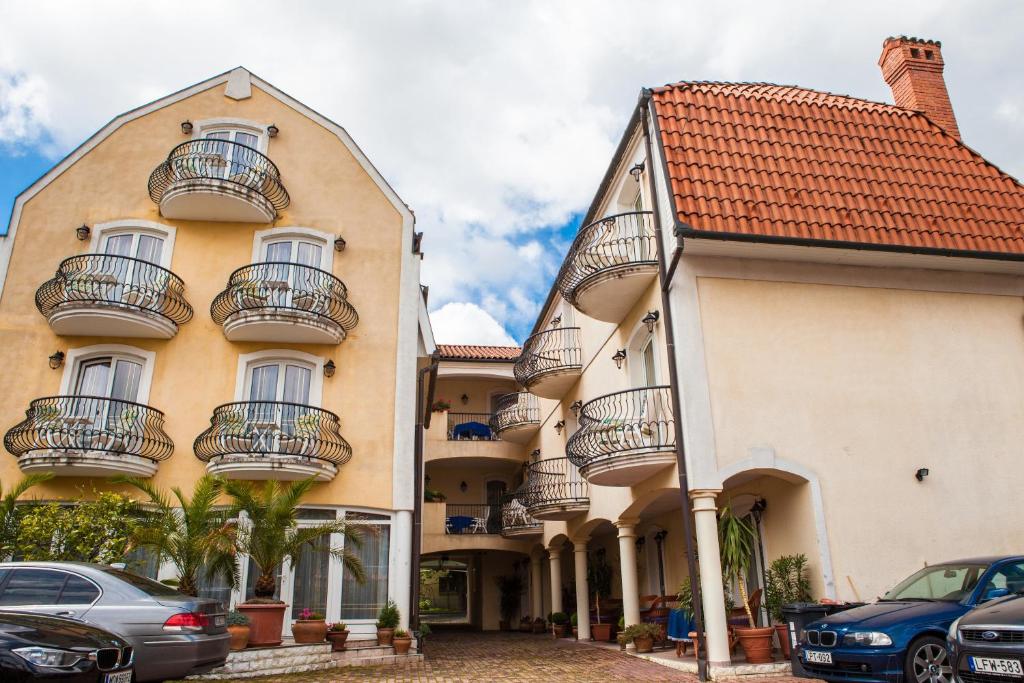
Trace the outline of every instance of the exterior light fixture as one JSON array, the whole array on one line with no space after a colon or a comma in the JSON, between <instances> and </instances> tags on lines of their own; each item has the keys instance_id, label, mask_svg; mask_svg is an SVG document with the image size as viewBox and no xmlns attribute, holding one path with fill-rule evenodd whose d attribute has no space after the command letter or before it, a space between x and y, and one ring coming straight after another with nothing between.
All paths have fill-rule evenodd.
<instances>
[{"instance_id":1,"label":"exterior light fixture","mask_svg":"<svg viewBox=\"0 0 1024 683\"><path fill-rule=\"evenodd\" d=\"M183 134L187 135L191 135L194 127L191 121L186 120L181 123L181 130Z\"/></svg>"},{"instance_id":2,"label":"exterior light fixture","mask_svg":"<svg viewBox=\"0 0 1024 683\"><path fill-rule=\"evenodd\" d=\"M58 369L63 365L65 358L64 352L58 350L53 354L48 357L48 364L51 369Z\"/></svg>"},{"instance_id":3,"label":"exterior light fixture","mask_svg":"<svg viewBox=\"0 0 1024 683\"><path fill-rule=\"evenodd\" d=\"M270 124L267 129L269 137L273 138L277 136L279 132L278 127L274 124Z\"/></svg>"},{"instance_id":4,"label":"exterior light fixture","mask_svg":"<svg viewBox=\"0 0 1024 683\"><path fill-rule=\"evenodd\" d=\"M635 545L638 552L645 546L646 540L646 536L640 536L635 540Z\"/></svg>"},{"instance_id":5,"label":"exterior light fixture","mask_svg":"<svg viewBox=\"0 0 1024 683\"><path fill-rule=\"evenodd\" d=\"M751 507L750 512L757 524L760 524L762 516L767 507L767 501L763 498L758 498Z\"/></svg>"},{"instance_id":6,"label":"exterior light fixture","mask_svg":"<svg viewBox=\"0 0 1024 683\"><path fill-rule=\"evenodd\" d=\"M660 312L657 310L653 310L648 312L641 322L645 324L649 333L653 333L654 326L660 320Z\"/></svg>"},{"instance_id":7,"label":"exterior light fixture","mask_svg":"<svg viewBox=\"0 0 1024 683\"><path fill-rule=\"evenodd\" d=\"M570 409L574 414L577 418L582 408L582 400L576 400L570 405Z\"/></svg>"},{"instance_id":8,"label":"exterior light fixture","mask_svg":"<svg viewBox=\"0 0 1024 683\"><path fill-rule=\"evenodd\" d=\"M661 546L668 534L667 530L661 530L654 534L654 539L658 546Z\"/></svg>"},{"instance_id":9,"label":"exterior light fixture","mask_svg":"<svg viewBox=\"0 0 1024 683\"><path fill-rule=\"evenodd\" d=\"M74 230L79 241L84 241L90 238L91 231L90 226L84 224Z\"/></svg>"},{"instance_id":10,"label":"exterior light fixture","mask_svg":"<svg viewBox=\"0 0 1024 683\"><path fill-rule=\"evenodd\" d=\"M618 369L622 369L623 362L627 356L625 348L617 350L611 359L615 362Z\"/></svg>"},{"instance_id":11,"label":"exterior light fixture","mask_svg":"<svg viewBox=\"0 0 1024 683\"><path fill-rule=\"evenodd\" d=\"M629 172L636 182L639 182L641 174L644 172L645 168L644 162L639 162L632 167Z\"/></svg>"},{"instance_id":12,"label":"exterior light fixture","mask_svg":"<svg viewBox=\"0 0 1024 683\"><path fill-rule=\"evenodd\" d=\"M459 487L461 492L465 493L468 489L468 485L464 480L460 483Z\"/></svg>"},{"instance_id":13,"label":"exterior light fixture","mask_svg":"<svg viewBox=\"0 0 1024 683\"><path fill-rule=\"evenodd\" d=\"M468 404L469 400L469 396L468 395L464 393L461 397L461 401L463 405L464 405Z\"/></svg>"},{"instance_id":14,"label":"exterior light fixture","mask_svg":"<svg viewBox=\"0 0 1024 683\"><path fill-rule=\"evenodd\" d=\"M930 473L928 468L920 468L915 472L915 477L919 482L923 482L924 478L928 476Z\"/></svg>"},{"instance_id":15,"label":"exterior light fixture","mask_svg":"<svg viewBox=\"0 0 1024 683\"><path fill-rule=\"evenodd\" d=\"M347 245L346 241L339 235L334 241L334 247L336 251L340 252L345 250Z\"/></svg>"},{"instance_id":16,"label":"exterior light fixture","mask_svg":"<svg viewBox=\"0 0 1024 683\"><path fill-rule=\"evenodd\" d=\"M333 360L329 359L324 365L323 370L324 376L329 378L334 375L336 370L336 366Z\"/></svg>"},{"instance_id":17,"label":"exterior light fixture","mask_svg":"<svg viewBox=\"0 0 1024 683\"><path fill-rule=\"evenodd\" d=\"M562 320L562 315L560 314L553 318L550 323L550 327L555 328L561 324Z\"/></svg>"},{"instance_id":18,"label":"exterior light fixture","mask_svg":"<svg viewBox=\"0 0 1024 683\"><path fill-rule=\"evenodd\" d=\"M533 450L530 455L531 459L538 459L542 451L538 448Z\"/></svg>"},{"instance_id":19,"label":"exterior light fixture","mask_svg":"<svg viewBox=\"0 0 1024 683\"><path fill-rule=\"evenodd\" d=\"M565 420L559 420L554 426L556 433L560 435L565 427Z\"/></svg>"}]
</instances>

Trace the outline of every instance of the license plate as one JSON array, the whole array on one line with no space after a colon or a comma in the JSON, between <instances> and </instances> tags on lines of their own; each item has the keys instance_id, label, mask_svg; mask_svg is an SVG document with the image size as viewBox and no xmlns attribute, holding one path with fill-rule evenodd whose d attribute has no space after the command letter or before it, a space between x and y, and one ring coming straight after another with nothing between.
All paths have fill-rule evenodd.
<instances>
[{"instance_id":1,"label":"license plate","mask_svg":"<svg viewBox=\"0 0 1024 683\"><path fill-rule=\"evenodd\" d=\"M128 670L112 673L107 673L103 679L103 683L131 683L132 679L132 670Z\"/></svg>"},{"instance_id":2,"label":"license plate","mask_svg":"<svg viewBox=\"0 0 1024 683\"><path fill-rule=\"evenodd\" d=\"M826 652L810 650L804 650L804 658L806 662L826 664L832 664L833 662L831 652Z\"/></svg>"},{"instance_id":3,"label":"license plate","mask_svg":"<svg viewBox=\"0 0 1024 683\"><path fill-rule=\"evenodd\" d=\"M218 627L225 625L226 621L226 617L223 615L219 615L214 617L214 625Z\"/></svg>"},{"instance_id":4,"label":"license plate","mask_svg":"<svg viewBox=\"0 0 1024 683\"><path fill-rule=\"evenodd\" d=\"M1024 677L1024 670L1019 660L987 657L978 657L972 656L968 658L969 667L972 672L987 673L995 675L1013 677Z\"/></svg>"}]
</instances>

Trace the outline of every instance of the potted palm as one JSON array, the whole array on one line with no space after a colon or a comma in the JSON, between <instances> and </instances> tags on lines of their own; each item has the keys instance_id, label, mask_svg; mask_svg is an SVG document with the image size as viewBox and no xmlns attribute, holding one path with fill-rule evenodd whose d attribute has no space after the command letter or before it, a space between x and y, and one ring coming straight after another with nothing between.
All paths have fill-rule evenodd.
<instances>
[{"instance_id":1,"label":"potted palm","mask_svg":"<svg viewBox=\"0 0 1024 683\"><path fill-rule=\"evenodd\" d=\"M287 559L292 567L296 567L305 547L316 547L336 533L346 539L344 547L327 549L333 557L340 559L345 569L359 582L366 580L362 564L352 550L361 544L360 528L342 521L330 521L302 527L298 526L298 512L301 501L315 483L315 478L286 482L271 480L261 483L227 479L222 486L233 502L229 514L235 518L246 517L246 523L237 525L236 544L239 552L248 556L258 572L254 585L254 597L237 606L250 618L251 626L250 646L275 646L280 644L286 603L274 597L277 590L276 571Z\"/></svg>"},{"instance_id":2,"label":"potted palm","mask_svg":"<svg viewBox=\"0 0 1024 683\"><path fill-rule=\"evenodd\" d=\"M746 578L750 565L756 539L756 531L752 523L746 519L735 516L728 505L720 511L718 526L721 564L724 573L732 579L738 587L749 627L733 627L748 663L768 663L772 661L772 635L774 631L771 627L757 628L750 604L746 586Z\"/></svg>"},{"instance_id":3,"label":"potted palm","mask_svg":"<svg viewBox=\"0 0 1024 683\"><path fill-rule=\"evenodd\" d=\"M812 601L810 582L807 572L807 556L802 554L780 556L770 564L767 573L765 591L765 604L773 621L782 654L787 658L790 656L791 646L788 630L782 611L784 604Z\"/></svg>"},{"instance_id":4,"label":"potted palm","mask_svg":"<svg viewBox=\"0 0 1024 683\"><path fill-rule=\"evenodd\" d=\"M248 617L240 612L233 610L226 615L226 623L227 629L230 635L230 650L244 650L248 644L250 632L249 621Z\"/></svg>"},{"instance_id":5,"label":"potted palm","mask_svg":"<svg viewBox=\"0 0 1024 683\"><path fill-rule=\"evenodd\" d=\"M346 622L340 621L328 624L326 639L332 644L332 651L344 651L346 642L349 635Z\"/></svg>"},{"instance_id":6,"label":"potted palm","mask_svg":"<svg viewBox=\"0 0 1024 683\"><path fill-rule=\"evenodd\" d=\"M400 613L395 602L389 598L379 612L376 625L378 646L383 646L392 645L395 631L400 622Z\"/></svg>"},{"instance_id":7,"label":"potted palm","mask_svg":"<svg viewBox=\"0 0 1024 683\"><path fill-rule=\"evenodd\" d=\"M636 648L636 653L652 653L654 641L660 636L660 629L658 625L650 623L640 623L634 624L623 630L622 635L626 643L633 642Z\"/></svg>"},{"instance_id":8,"label":"potted palm","mask_svg":"<svg viewBox=\"0 0 1024 683\"><path fill-rule=\"evenodd\" d=\"M394 653L397 655L403 655L408 654L411 644L411 637L408 631L401 629L396 629L393 634L393 643Z\"/></svg>"},{"instance_id":9,"label":"potted palm","mask_svg":"<svg viewBox=\"0 0 1024 683\"><path fill-rule=\"evenodd\" d=\"M0 485L0 558L8 558L14 553L19 527L16 509L19 498L31 488L52 479L54 475L50 473L39 473L25 476L5 492Z\"/></svg>"},{"instance_id":10,"label":"potted palm","mask_svg":"<svg viewBox=\"0 0 1024 683\"><path fill-rule=\"evenodd\" d=\"M589 588L594 591L596 621L591 626L591 633L593 640L610 642L612 638L612 624L608 622L603 622L600 601L601 597L609 597L611 593L612 577L612 569L605 559L605 554L603 550L597 550L594 555L593 562L588 562L587 580Z\"/></svg>"},{"instance_id":11,"label":"potted palm","mask_svg":"<svg viewBox=\"0 0 1024 683\"><path fill-rule=\"evenodd\" d=\"M291 629L296 644L308 644L321 643L325 641L328 628L324 615L305 607L301 612L297 620L293 622Z\"/></svg>"},{"instance_id":12,"label":"potted palm","mask_svg":"<svg viewBox=\"0 0 1024 683\"><path fill-rule=\"evenodd\" d=\"M568 621L569 623L569 615L563 612L555 612L550 615L549 620L552 626L552 633L554 638L563 638L566 636Z\"/></svg>"},{"instance_id":13,"label":"potted palm","mask_svg":"<svg viewBox=\"0 0 1024 683\"><path fill-rule=\"evenodd\" d=\"M500 612L499 628L502 632L511 630L511 621L515 613L519 610L523 584L522 578L516 574L496 577L496 582L499 590L500 598L499 606Z\"/></svg>"}]
</instances>

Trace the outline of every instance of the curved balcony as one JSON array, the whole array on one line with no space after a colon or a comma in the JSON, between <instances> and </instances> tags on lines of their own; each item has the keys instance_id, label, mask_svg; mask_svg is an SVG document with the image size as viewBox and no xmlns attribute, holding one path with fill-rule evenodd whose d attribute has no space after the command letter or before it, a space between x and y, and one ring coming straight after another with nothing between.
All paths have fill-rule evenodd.
<instances>
[{"instance_id":1,"label":"curved balcony","mask_svg":"<svg viewBox=\"0 0 1024 683\"><path fill-rule=\"evenodd\" d=\"M158 463L172 455L174 444L163 428L164 414L160 411L139 403L96 396L55 396L33 400L26 412L26 419L9 430L4 437L4 447L18 458L19 466L24 473L47 472L60 476L95 477L110 477L118 475L151 476L157 471Z\"/></svg>"},{"instance_id":2,"label":"curved balcony","mask_svg":"<svg viewBox=\"0 0 1024 683\"><path fill-rule=\"evenodd\" d=\"M540 423L540 413L537 398L528 392L516 392L499 396L496 401L494 414L490 418L490 429L503 439L521 443L526 442L538 430Z\"/></svg>"},{"instance_id":3,"label":"curved balcony","mask_svg":"<svg viewBox=\"0 0 1024 683\"><path fill-rule=\"evenodd\" d=\"M669 386L656 386L618 392L600 397L583 404L579 416L580 429L570 438L566 446L566 456L591 484L606 486L632 486L676 462L676 449L671 392Z\"/></svg>"},{"instance_id":4,"label":"curved balcony","mask_svg":"<svg viewBox=\"0 0 1024 683\"><path fill-rule=\"evenodd\" d=\"M151 199L159 205L161 215L168 218L185 220L266 223L274 221L279 212L289 205L290 198L282 183L279 170L270 159L255 149L236 142L212 139L196 139L177 145L149 177L148 189Z\"/></svg>"},{"instance_id":5,"label":"curved balcony","mask_svg":"<svg viewBox=\"0 0 1024 683\"><path fill-rule=\"evenodd\" d=\"M582 373L582 356L579 327L550 329L540 332L529 337L524 343L522 352L514 366L515 379L532 394L549 399L560 399Z\"/></svg>"},{"instance_id":6,"label":"curved balcony","mask_svg":"<svg viewBox=\"0 0 1024 683\"><path fill-rule=\"evenodd\" d=\"M589 508L589 483L581 478L575 466L565 457L535 461L528 466L527 484L522 497L529 515L537 520L546 521L564 521L586 512Z\"/></svg>"},{"instance_id":7,"label":"curved balcony","mask_svg":"<svg viewBox=\"0 0 1024 683\"><path fill-rule=\"evenodd\" d=\"M185 298L183 281L170 271L152 263L129 257L103 254L85 254L66 259L60 263L54 277L43 284L35 293L36 307L47 319L54 332L59 335L134 337L169 339L177 333L178 327L192 318L193 310Z\"/></svg>"},{"instance_id":8,"label":"curved balcony","mask_svg":"<svg viewBox=\"0 0 1024 683\"><path fill-rule=\"evenodd\" d=\"M657 248L651 212L628 212L603 218L580 229L561 267L556 283L563 297L577 309L590 317L607 322L620 322L658 273Z\"/></svg>"},{"instance_id":9,"label":"curved balcony","mask_svg":"<svg viewBox=\"0 0 1024 683\"><path fill-rule=\"evenodd\" d=\"M273 401L249 401L225 404L214 409L210 427L195 439L194 448L196 456L207 464L208 473L235 479L256 480L294 480L315 477L320 481L329 481L336 475L338 468L349 460L352 454L350 444L340 435L340 420L334 413L307 405Z\"/></svg>"},{"instance_id":10,"label":"curved balcony","mask_svg":"<svg viewBox=\"0 0 1024 683\"><path fill-rule=\"evenodd\" d=\"M358 314L348 300L347 289L343 282L328 272L309 266L283 262L265 262L248 265L236 270L230 275L227 288L215 297L210 309L213 320L224 328L224 333L229 341L250 341L296 343L339 344L358 323Z\"/></svg>"},{"instance_id":11,"label":"curved balcony","mask_svg":"<svg viewBox=\"0 0 1024 683\"><path fill-rule=\"evenodd\" d=\"M541 534L543 530L543 524L530 515L523 501L527 488L527 483L525 482L517 490L502 497L501 504L501 535L506 538L516 538L534 536Z\"/></svg>"}]
</instances>

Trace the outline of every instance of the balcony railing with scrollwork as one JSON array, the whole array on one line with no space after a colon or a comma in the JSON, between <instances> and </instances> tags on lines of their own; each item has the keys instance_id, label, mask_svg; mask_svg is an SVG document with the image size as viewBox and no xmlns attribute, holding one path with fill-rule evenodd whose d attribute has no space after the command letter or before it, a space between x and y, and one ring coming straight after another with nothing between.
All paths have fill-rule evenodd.
<instances>
[{"instance_id":1,"label":"balcony railing with scrollwork","mask_svg":"<svg viewBox=\"0 0 1024 683\"><path fill-rule=\"evenodd\" d=\"M57 310L68 305L108 305L155 314L179 326L192 319L193 309L184 297L184 283L177 275L158 265L131 257L103 254L84 254L65 259L59 265L54 278L47 281L37 291L35 297L36 308L47 318Z\"/></svg>"},{"instance_id":2,"label":"balcony railing with scrollwork","mask_svg":"<svg viewBox=\"0 0 1024 683\"><path fill-rule=\"evenodd\" d=\"M544 330L529 337L523 345L522 351L514 366L514 374L517 381L524 386L528 386L542 376L549 373L582 369L582 354L580 342L580 329L575 327Z\"/></svg>"},{"instance_id":3,"label":"balcony railing with scrollwork","mask_svg":"<svg viewBox=\"0 0 1024 683\"><path fill-rule=\"evenodd\" d=\"M175 147L164 161L151 174L148 185L149 195L155 203L160 204L166 191L175 184L186 181L205 180L228 183L241 189L258 193L278 212L289 206L290 198L282 183L279 170L271 160L255 149L243 144L220 139L198 139L183 143Z\"/></svg>"},{"instance_id":4,"label":"balcony railing with scrollwork","mask_svg":"<svg viewBox=\"0 0 1024 683\"><path fill-rule=\"evenodd\" d=\"M276 457L305 458L341 466L350 459L352 454L351 445L340 435L340 420L334 413L315 407L296 403L272 401L244 401L221 405L214 409L210 427L197 437L194 443L195 454L201 460L208 462L219 457L237 455L265 458L270 462Z\"/></svg>"},{"instance_id":5,"label":"balcony railing with scrollwork","mask_svg":"<svg viewBox=\"0 0 1024 683\"><path fill-rule=\"evenodd\" d=\"M211 317L220 326L233 315L245 313L297 313L310 315L321 321L340 328L347 333L358 324L358 314L348 300L347 288L342 281L330 273L310 266L286 262L265 262L247 265L237 269L230 275L227 288L216 296L211 306Z\"/></svg>"},{"instance_id":6,"label":"balcony railing with scrollwork","mask_svg":"<svg viewBox=\"0 0 1024 683\"><path fill-rule=\"evenodd\" d=\"M501 531L503 535L513 536L520 535L527 535L533 533L539 533L543 528L543 523L531 517L523 500L529 482L524 482L517 490L502 497L501 504Z\"/></svg>"},{"instance_id":7,"label":"balcony railing with scrollwork","mask_svg":"<svg viewBox=\"0 0 1024 683\"><path fill-rule=\"evenodd\" d=\"M4 447L17 457L42 453L60 453L71 454L93 452L136 456L156 462L167 459L173 451L173 442L164 430L164 415L161 411L140 403L104 397L71 395L40 398L32 401L23 421L9 430L4 436Z\"/></svg>"},{"instance_id":8,"label":"balcony railing with scrollwork","mask_svg":"<svg viewBox=\"0 0 1024 683\"><path fill-rule=\"evenodd\" d=\"M494 413L490 420L490 428L499 435L504 431L515 428L535 425L539 425L540 413L537 397L527 392L515 392L501 396L496 399Z\"/></svg>"},{"instance_id":9,"label":"balcony railing with scrollwork","mask_svg":"<svg viewBox=\"0 0 1024 683\"><path fill-rule=\"evenodd\" d=\"M566 458L553 458L536 461L530 464L527 471L527 481L520 498L529 509L553 505L579 504L584 505L589 504L589 483L582 478L574 465Z\"/></svg>"},{"instance_id":10,"label":"balcony railing with scrollwork","mask_svg":"<svg viewBox=\"0 0 1024 683\"><path fill-rule=\"evenodd\" d=\"M616 392L584 403L579 414L580 429L567 441L566 455L573 464L582 468L619 456L641 456L645 454L664 453L675 450L675 439L671 391L669 386L656 386Z\"/></svg>"},{"instance_id":11,"label":"balcony railing with scrollwork","mask_svg":"<svg viewBox=\"0 0 1024 683\"><path fill-rule=\"evenodd\" d=\"M576 296L579 289L589 279L600 274L635 266L657 266L657 247L651 211L624 213L608 216L581 228L569 250L556 280L560 292L570 303L577 304Z\"/></svg>"}]
</instances>

